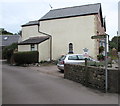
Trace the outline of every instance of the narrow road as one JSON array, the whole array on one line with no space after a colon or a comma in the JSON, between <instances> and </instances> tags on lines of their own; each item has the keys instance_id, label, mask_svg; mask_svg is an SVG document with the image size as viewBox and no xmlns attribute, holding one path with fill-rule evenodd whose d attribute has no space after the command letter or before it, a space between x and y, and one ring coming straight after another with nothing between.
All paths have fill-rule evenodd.
<instances>
[{"instance_id":1,"label":"narrow road","mask_svg":"<svg viewBox=\"0 0 120 106\"><path fill-rule=\"evenodd\" d=\"M58 76L52 75L38 71L33 70L27 67L10 66L5 64L3 64L2 71L2 90L3 95L2 96L2 100L3 104L118 104L118 98L117 94L107 94L99 92L100 91L90 89L85 87L78 83L73 82Z\"/></svg>"}]
</instances>

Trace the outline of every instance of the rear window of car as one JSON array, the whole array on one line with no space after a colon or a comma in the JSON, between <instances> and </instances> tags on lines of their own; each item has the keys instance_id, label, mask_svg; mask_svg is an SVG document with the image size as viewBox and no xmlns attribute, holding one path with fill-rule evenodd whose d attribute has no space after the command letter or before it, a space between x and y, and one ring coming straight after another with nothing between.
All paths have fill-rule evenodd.
<instances>
[{"instance_id":1,"label":"rear window of car","mask_svg":"<svg viewBox=\"0 0 120 106\"><path fill-rule=\"evenodd\" d=\"M59 60L61 61L65 60L66 56L62 56Z\"/></svg>"}]
</instances>

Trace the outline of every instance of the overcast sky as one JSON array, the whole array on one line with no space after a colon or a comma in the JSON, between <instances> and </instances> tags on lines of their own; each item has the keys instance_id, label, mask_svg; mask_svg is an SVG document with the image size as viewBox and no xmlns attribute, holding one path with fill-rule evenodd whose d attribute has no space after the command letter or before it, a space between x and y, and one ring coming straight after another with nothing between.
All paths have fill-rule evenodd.
<instances>
[{"instance_id":1,"label":"overcast sky","mask_svg":"<svg viewBox=\"0 0 120 106\"><path fill-rule=\"evenodd\" d=\"M117 35L118 27L118 1L120 0L0 0L0 28L5 28L6 30L11 32L14 33L19 32L17 31L21 30L21 25L27 23L29 21L37 20L39 19L49 11L50 11L51 7L50 9L49 3L53 8L53 9L66 7L77 6L89 4L100 3L102 4L102 9L103 17L106 17L106 25L107 29L106 33L110 35L110 38Z\"/></svg>"}]
</instances>

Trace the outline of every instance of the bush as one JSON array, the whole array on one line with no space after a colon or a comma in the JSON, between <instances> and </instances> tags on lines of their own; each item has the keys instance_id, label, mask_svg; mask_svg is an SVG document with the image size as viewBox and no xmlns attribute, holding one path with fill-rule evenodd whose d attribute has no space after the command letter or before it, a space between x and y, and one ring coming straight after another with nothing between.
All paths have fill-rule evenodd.
<instances>
[{"instance_id":1,"label":"bush","mask_svg":"<svg viewBox=\"0 0 120 106\"><path fill-rule=\"evenodd\" d=\"M97 58L99 61L103 61L105 58L106 57L102 55L104 54L99 54L98 56L97 54Z\"/></svg>"},{"instance_id":2,"label":"bush","mask_svg":"<svg viewBox=\"0 0 120 106\"><path fill-rule=\"evenodd\" d=\"M101 45L99 48L99 53L103 53L104 49L103 45L102 47Z\"/></svg>"},{"instance_id":3,"label":"bush","mask_svg":"<svg viewBox=\"0 0 120 106\"><path fill-rule=\"evenodd\" d=\"M15 43L11 44L11 45L4 48L2 52L2 57L3 59L7 59L8 62L10 62L10 60L13 54L14 50L18 48L17 43Z\"/></svg>"},{"instance_id":4,"label":"bush","mask_svg":"<svg viewBox=\"0 0 120 106\"><path fill-rule=\"evenodd\" d=\"M15 55L13 55L15 63L19 65L22 64L27 64L38 63L39 53L38 51L31 51L27 52L18 52L13 54Z\"/></svg>"}]
</instances>

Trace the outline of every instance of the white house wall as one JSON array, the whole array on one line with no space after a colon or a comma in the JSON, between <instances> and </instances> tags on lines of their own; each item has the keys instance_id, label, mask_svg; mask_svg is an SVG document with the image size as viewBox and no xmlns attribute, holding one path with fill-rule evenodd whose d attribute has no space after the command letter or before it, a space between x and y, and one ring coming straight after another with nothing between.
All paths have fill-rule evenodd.
<instances>
[{"instance_id":1,"label":"white house wall","mask_svg":"<svg viewBox=\"0 0 120 106\"><path fill-rule=\"evenodd\" d=\"M31 25L33 26L28 26L22 27L22 41L23 41L31 37L40 36L40 33L38 33L38 25Z\"/></svg>"},{"instance_id":2,"label":"white house wall","mask_svg":"<svg viewBox=\"0 0 120 106\"><path fill-rule=\"evenodd\" d=\"M42 61L49 61L50 59L50 40L47 40L39 44L39 62Z\"/></svg>"},{"instance_id":3,"label":"white house wall","mask_svg":"<svg viewBox=\"0 0 120 106\"><path fill-rule=\"evenodd\" d=\"M43 61L46 60L46 61L50 60L50 45L49 47L50 43L49 40L47 40L43 42L38 45L39 57L39 62L43 60ZM22 41L23 41L31 37L40 36L44 36L44 35L39 33L38 30L38 26L36 25L31 25L33 26L28 26L22 27ZM29 45L18 45L18 50L19 52L26 51L31 51L31 46ZM37 45L35 45L35 49L37 52Z\"/></svg>"},{"instance_id":4,"label":"white house wall","mask_svg":"<svg viewBox=\"0 0 120 106\"><path fill-rule=\"evenodd\" d=\"M19 52L30 51L31 50L30 45L18 45L18 50Z\"/></svg>"},{"instance_id":5,"label":"white house wall","mask_svg":"<svg viewBox=\"0 0 120 106\"><path fill-rule=\"evenodd\" d=\"M68 53L69 45L69 43L73 43L73 49L74 53L78 53L82 54L83 52L83 48L88 48L89 50L89 54L94 57L96 57L96 40L91 39L91 35L92 36L96 34L95 15L91 15L87 16L84 16L69 18L56 19L52 20L41 21L40 24L40 31L42 31L44 32L52 35L52 56L54 60L58 59L60 56Z\"/></svg>"},{"instance_id":6,"label":"white house wall","mask_svg":"<svg viewBox=\"0 0 120 106\"><path fill-rule=\"evenodd\" d=\"M18 45L18 51L22 52L23 51L31 51L31 45ZM35 44L35 50L33 51L38 51L37 48L37 44Z\"/></svg>"}]
</instances>

